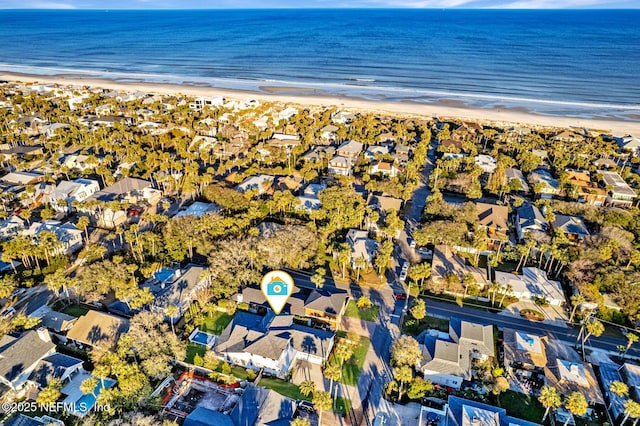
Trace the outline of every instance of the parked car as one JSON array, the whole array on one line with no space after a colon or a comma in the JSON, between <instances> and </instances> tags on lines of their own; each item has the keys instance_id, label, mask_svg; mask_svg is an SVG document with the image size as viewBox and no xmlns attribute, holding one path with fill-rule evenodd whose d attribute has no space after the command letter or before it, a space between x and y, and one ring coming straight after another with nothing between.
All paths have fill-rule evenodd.
<instances>
[{"instance_id":1,"label":"parked car","mask_svg":"<svg viewBox=\"0 0 640 426\"><path fill-rule=\"evenodd\" d=\"M19 296L24 295L22 294L26 293L26 289L22 288L20 288L15 290L11 293L10 298L12 299Z\"/></svg>"},{"instance_id":2,"label":"parked car","mask_svg":"<svg viewBox=\"0 0 640 426\"><path fill-rule=\"evenodd\" d=\"M12 307L8 307L10 308L7 308L0 313L0 317L5 318L9 318L15 315L16 313L15 309Z\"/></svg>"},{"instance_id":3,"label":"parked car","mask_svg":"<svg viewBox=\"0 0 640 426\"><path fill-rule=\"evenodd\" d=\"M141 215L143 211L144 210L140 207L135 207L135 206L127 209L127 213L130 215Z\"/></svg>"},{"instance_id":4,"label":"parked car","mask_svg":"<svg viewBox=\"0 0 640 426\"><path fill-rule=\"evenodd\" d=\"M428 260L433 258L433 250L431 250L425 247L421 247L417 249L417 253L423 258Z\"/></svg>"},{"instance_id":5,"label":"parked car","mask_svg":"<svg viewBox=\"0 0 640 426\"><path fill-rule=\"evenodd\" d=\"M302 411L308 412L310 413L315 412L315 408L312 402L306 401L298 401L297 408Z\"/></svg>"},{"instance_id":6,"label":"parked car","mask_svg":"<svg viewBox=\"0 0 640 426\"><path fill-rule=\"evenodd\" d=\"M395 299L398 300L405 300L407 299L407 295L404 293L395 293L394 296Z\"/></svg>"},{"instance_id":7,"label":"parked car","mask_svg":"<svg viewBox=\"0 0 640 426\"><path fill-rule=\"evenodd\" d=\"M409 266L409 262L408 261L404 261L404 262L401 269L403 271L408 271Z\"/></svg>"},{"instance_id":8,"label":"parked car","mask_svg":"<svg viewBox=\"0 0 640 426\"><path fill-rule=\"evenodd\" d=\"M407 242L410 248L415 248L416 246L416 241L414 239L410 238L408 238Z\"/></svg>"},{"instance_id":9,"label":"parked car","mask_svg":"<svg viewBox=\"0 0 640 426\"><path fill-rule=\"evenodd\" d=\"M403 269L401 272L399 277L400 281L405 281L407 277L407 273L408 273L406 269Z\"/></svg>"}]
</instances>

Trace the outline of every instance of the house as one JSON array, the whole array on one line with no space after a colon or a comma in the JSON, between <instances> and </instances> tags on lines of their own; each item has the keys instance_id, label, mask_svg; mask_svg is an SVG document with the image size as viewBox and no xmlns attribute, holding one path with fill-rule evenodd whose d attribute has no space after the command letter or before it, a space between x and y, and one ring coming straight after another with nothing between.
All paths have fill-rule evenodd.
<instances>
[{"instance_id":1,"label":"house","mask_svg":"<svg viewBox=\"0 0 640 426\"><path fill-rule=\"evenodd\" d=\"M422 361L418 368L423 373L424 377L434 383L455 389L460 389L462 382L472 378L473 363L477 361L485 361L495 356L493 329L493 325L486 325L465 321L452 317L449 322L449 333L433 332L425 335L421 348L423 356Z\"/></svg>"},{"instance_id":2,"label":"house","mask_svg":"<svg viewBox=\"0 0 640 426\"><path fill-rule=\"evenodd\" d=\"M390 149L389 145L371 145L367 147L367 148L364 154L365 158L371 161L374 161L385 156L390 154Z\"/></svg>"},{"instance_id":3,"label":"house","mask_svg":"<svg viewBox=\"0 0 640 426\"><path fill-rule=\"evenodd\" d=\"M375 240L368 238L368 232L366 231L354 229L350 229L347 234L346 241L349 245L351 250L350 255L350 262L352 269L363 268L371 266L379 244Z\"/></svg>"},{"instance_id":4,"label":"house","mask_svg":"<svg viewBox=\"0 0 640 426\"><path fill-rule=\"evenodd\" d=\"M207 203L196 201L185 209L178 212L175 216L176 217L193 216L199 218L206 214L211 213L216 213L220 211L220 208L216 204L212 203Z\"/></svg>"},{"instance_id":5,"label":"house","mask_svg":"<svg viewBox=\"0 0 640 426\"><path fill-rule=\"evenodd\" d=\"M487 273L484 269L467 265L465 259L457 254L450 248L444 245L436 245L433 250L433 254L431 278L434 283L447 285L449 281L449 277L453 277L460 283L464 282L465 276L472 276L476 284L481 288L488 284Z\"/></svg>"},{"instance_id":6,"label":"house","mask_svg":"<svg viewBox=\"0 0 640 426\"><path fill-rule=\"evenodd\" d=\"M16 236L25 229L25 221L17 215L12 215L5 219L0 221L0 240L5 241L11 239Z\"/></svg>"},{"instance_id":7,"label":"house","mask_svg":"<svg viewBox=\"0 0 640 426\"><path fill-rule=\"evenodd\" d=\"M352 159L339 155L337 155L329 160L328 167L328 172L333 175L337 175L350 176L352 172L353 163Z\"/></svg>"},{"instance_id":8,"label":"house","mask_svg":"<svg viewBox=\"0 0 640 426\"><path fill-rule=\"evenodd\" d=\"M522 173L519 169L511 167L506 169L505 172L506 178L508 183L511 188L516 188L516 192L520 192L526 194L529 192L529 187ZM512 181L516 181L513 184Z\"/></svg>"},{"instance_id":9,"label":"house","mask_svg":"<svg viewBox=\"0 0 640 426\"><path fill-rule=\"evenodd\" d=\"M62 165L72 170L75 169L81 171L89 170L94 168L101 162L99 158L92 158L91 156L83 154L71 154L59 160ZM94 160L98 160L94 162L92 161Z\"/></svg>"},{"instance_id":10,"label":"house","mask_svg":"<svg viewBox=\"0 0 640 426\"><path fill-rule=\"evenodd\" d=\"M616 364L608 362L601 362L599 365L599 375L608 403L609 410L614 420L620 420L624 415L624 402L627 399L611 391L611 385L614 381L625 382L620 372L625 368L626 363L622 368ZM637 399L637 388L629 386L629 392L632 399Z\"/></svg>"},{"instance_id":11,"label":"house","mask_svg":"<svg viewBox=\"0 0 640 426\"><path fill-rule=\"evenodd\" d=\"M89 310L85 315L81 316L67 334L67 338L83 346L87 346L108 349L114 346L120 336L128 331L129 325L129 321L122 318L93 310Z\"/></svg>"},{"instance_id":12,"label":"house","mask_svg":"<svg viewBox=\"0 0 640 426\"><path fill-rule=\"evenodd\" d=\"M617 167L618 165L615 161L609 158L601 158L594 161L593 160L593 165L597 167L595 168L602 169L612 169Z\"/></svg>"},{"instance_id":13,"label":"house","mask_svg":"<svg viewBox=\"0 0 640 426\"><path fill-rule=\"evenodd\" d=\"M164 311L171 306L179 307L179 315L182 316L188 309L191 304L196 300L195 293L208 285L208 281L203 275L206 269L201 266L191 264L186 266L184 270L180 269L176 270L168 282L159 282L156 287L148 286L155 296L154 307ZM143 288L148 285L143 284Z\"/></svg>"},{"instance_id":14,"label":"house","mask_svg":"<svg viewBox=\"0 0 640 426\"><path fill-rule=\"evenodd\" d=\"M37 384L40 389L44 389L52 379L59 379L64 383L68 381L71 376L82 370L84 361L65 354L57 353L53 353L40 361L31 374L29 380Z\"/></svg>"},{"instance_id":15,"label":"house","mask_svg":"<svg viewBox=\"0 0 640 426\"><path fill-rule=\"evenodd\" d=\"M336 138L335 134L339 129L338 127L333 125L329 124L320 129L320 137L325 140L333 142Z\"/></svg>"},{"instance_id":16,"label":"house","mask_svg":"<svg viewBox=\"0 0 640 426\"><path fill-rule=\"evenodd\" d=\"M235 187L236 190L243 193L252 190L256 190L259 195L266 193L271 187L275 177L270 175L259 174L257 175L250 176L243 180L243 182L239 184Z\"/></svg>"},{"instance_id":17,"label":"house","mask_svg":"<svg viewBox=\"0 0 640 426\"><path fill-rule=\"evenodd\" d=\"M189 104L189 108L196 110L201 110L206 107L210 107L215 108L222 106L225 102L225 98L221 96L215 97L199 97Z\"/></svg>"},{"instance_id":18,"label":"house","mask_svg":"<svg viewBox=\"0 0 640 426\"><path fill-rule=\"evenodd\" d=\"M515 221L518 238L521 242L525 238L526 234L532 232L547 232L549 228L549 223L536 206L528 203L523 205L516 210L516 219Z\"/></svg>"},{"instance_id":19,"label":"house","mask_svg":"<svg viewBox=\"0 0 640 426\"><path fill-rule=\"evenodd\" d=\"M253 369L262 369L267 373L281 378L286 376L290 370L295 360L300 359L320 365L327 360L334 343L334 333L294 324L292 315L275 315L271 312L264 317L241 311L236 313L233 319L218 338L213 350L222 360Z\"/></svg>"},{"instance_id":20,"label":"house","mask_svg":"<svg viewBox=\"0 0 640 426\"><path fill-rule=\"evenodd\" d=\"M31 417L20 413L15 416L7 420L4 424L4 426L64 426L64 423L61 421L52 417L46 415Z\"/></svg>"},{"instance_id":21,"label":"house","mask_svg":"<svg viewBox=\"0 0 640 426\"><path fill-rule=\"evenodd\" d=\"M45 175L39 173L29 172L11 172L0 178L0 181L10 184L19 185L33 185L45 181Z\"/></svg>"},{"instance_id":22,"label":"house","mask_svg":"<svg viewBox=\"0 0 640 426\"><path fill-rule=\"evenodd\" d=\"M298 114L298 110L296 108L292 107L288 107L278 113L277 118L278 116L278 121L284 120L288 120L297 114Z\"/></svg>"},{"instance_id":23,"label":"house","mask_svg":"<svg viewBox=\"0 0 640 426\"><path fill-rule=\"evenodd\" d=\"M54 233L57 239L61 244L50 253L51 257L61 254L69 255L83 247L83 232L77 228L73 223L63 223L53 220L46 220L42 222L32 222L29 228L25 229L22 234L36 240L38 240L40 234L45 231Z\"/></svg>"},{"instance_id":24,"label":"house","mask_svg":"<svg viewBox=\"0 0 640 426\"><path fill-rule=\"evenodd\" d=\"M374 161L370 167L369 173L373 175L378 174L388 177L396 177L400 173L400 169L395 166L393 162L381 161Z\"/></svg>"},{"instance_id":25,"label":"house","mask_svg":"<svg viewBox=\"0 0 640 426\"><path fill-rule=\"evenodd\" d=\"M404 165L409 161L412 151L410 147L405 145L396 144L392 156L394 160L399 162L399 164Z\"/></svg>"},{"instance_id":26,"label":"house","mask_svg":"<svg viewBox=\"0 0 640 426\"><path fill-rule=\"evenodd\" d=\"M36 331L32 330L26 331L16 337L9 334L3 336L0 340L0 388L4 394L3 399L8 400L21 397L23 392L26 388L29 377L42 359L54 353L55 347L46 329L41 328Z\"/></svg>"},{"instance_id":27,"label":"house","mask_svg":"<svg viewBox=\"0 0 640 426\"><path fill-rule=\"evenodd\" d=\"M542 426L539 424L520 419L507 415L506 409L450 395L448 398L448 408L446 420L443 426Z\"/></svg>"},{"instance_id":28,"label":"house","mask_svg":"<svg viewBox=\"0 0 640 426\"><path fill-rule=\"evenodd\" d=\"M131 205L136 205L141 203L153 206L158 204L162 196L162 191L154 188L151 182L146 180L128 177L125 177L115 183L95 193L85 200L85 205L82 210L92 213L94 219L98 225L112 228L126 221L127 213L124 208L120 209L113 207L113 202L127 203Z\"/></svg>"},{"instance_id":29,"label":"house","mask_svg":"<svg viewBox=\"0 0 640 426\"><path fill-rule=\"evenodd\" d=\"M585 225L582 219L574 216L556 214L555 219L552 225L553 229L561 229L569 239L573 241L580 241L589 236L590 234Z\"/></svg>"},{"instance_id":30,"label":"house","mask_svg":"<svg viewBox=\"0 0 640 426\"><path fill-rule=\"evenodd\" d=\"M508 207L493 204L483 203L475 203L478 215L478 227L485 230L489 239L498 243L500 243L500 237L507 237L509 229L508 224Z\"/></svg>"},{"instance_id":31,"label":"house","mask_svg":"<svg viewBox=\"0 0 640 426\"><path fill-rule=\"evenodd\" d=\"M315 162L322 162L326 159L333 157L335 153L335 147L331 146L313 146L310 150L305 153L300 159L304 161Z\"/></svg>"},{"instance_id":32,"label":"house","mask_svg":"<svg viewBox=\"0 0 640 426\"><path fill-rule=\"evenodd\" d=\"M336 289L332 290L316 289L310 291L296 287L293 293L283 308L282 312L293 315L299 318L305 318L307 321L307 325L325 325L333 329L338 329L349 301L348 293L342 290ZM261 290L255 287L244 287L241 292L235 296L235 300L239 303L245 303L249 305L250 312L256 312L261 309L264 311L270 311L270 306Z\"/></svg>"},{"instance_id":33,"label":"house","mask_svg":"<svg viewBox=\"0 0 640 426\"><path fill-rule=\"evenodd\" d=\"M495 271L495 282L504 287L510 285L512 288L512 295L521 300L529 300L533 301L537 298L543 298L550 304L556 306L562 306L566 301L560 282L548 279L546 272L540 269L533 267L522 267L522 275L498 271Z\"/></svg>"},{"instance_id":34,"label":"house","mask_svg":"<svg viewBox=\"0 0 640 426\"><path fill-rule=\"evenodd\" d=\"M583 171L574 171L570 170L567 171L568 177L568 183L575 193L574 195L578 202L599 206L603 205L606 201L607 196L606 192L602 189L594 182L592 182L589 172Z\"/></svg>"},{"instance_id":35,"label":"house","mask_svg":"<svg viewBox=\"0 0 640 426\"><path fill-rule=\"evenodd\" d=\"M622 151L629 152L637 156L640 152L640 139L634 137L630 135L627 135L622 137L614 137L612 138L618 145Z\"/></svg>"},{"instance_id":36,"label":"house","mask_svg":"<svg viewBox=\"0 0 640 426\"><path fill-rule=\"evenodd\" d=\"M336 155L341 156L355 160L362 151L363 147L363 144L352 140L350 140L342 143L336 150Z\"/></svg>"},{"instance_id":37,"label":"house","mask_svg":"<svg viewBox=\"0 0 640 426\"><path fill-rule=\"evenodd\" d=\"M122 116L108 115L99 116L95 115L89 115L91 116L86 116L79 119L78 123L90 128L94 128L98 126L113 127L115 123L119 123L125 126L133 126L133 118L129 117Z\"/></svg>"},{"instance_id":38,"label":"house","mask_svg":"<svg viewBox=\"0 0 640 426\"><path fill-rule=\"evenodd\" d=\"M557 388L562 395L568 395L574 392L582 393L589 405L601 404L604 405L604 400L597 381L595 373L591 365L574 359L570 360L564 359L559 357L553 358L548 357L548 363L545 371L546 381L547 385Z\"/></svg>"},{"instance_id":39,"label":"house","mask_svg":"<svg viewBox=\"0 0 640 426\"><path fill-rule=\"evenodd\" d=\"M356 118L354 114L350 112L343 111L339 111L339 112L334 113L331 118L333 123L336 124L348 124L350 123Z\"/></svg>"},{"instance_id":40,"label":"house","mask_svg":"<svg viewBox=\"0 0 640 426\"><path fill-rule=\"evenodd\" d=\"M497 163L496 159L489 155L482 154L474 157L474 161L475 165L479 166L485 174L490 174L494 173L497 168Z\"/></svg>"},{"instance_id":41,"label":"house","mask_svg":"<svg viewBox=\"0 0 640 426\"><path fill-rule=\"evenodd\" d=\"M560 184L558 180L554 179L549 171L544 169L539 168L529 174L529 183L532 185L534 193L540 198L546 199L550 199L560 194Z\"/></svg>"},{"instance_id":42,"label":"house","mask_svg":"<svg viewBox=\"0 0 640 426\"><path fill-rule=\"evenodd\" d=\"M296 412L296 401L281 395L275 391L259 386L249 385L230 414L232 425L239 426L287 426L291 423ZM213 424L222 426L226 425L218 421L206 424ZM184 426L188 426L186 422Z\"/></svg>"},{"instance_id":43,"label":"house","mask_svg":"<svg viewBox=\"0 0 640 426\"><path fill-rule=\"evenodd\" d=\"M85 200L95 193L100 190L99 183L94 180L80 178L73 181L61 181L49 195L51 206L57 211L61 213L71 213L74 207L73 202L81 202Z\"/></svg>"},{"instance_id":44,"label":"house","mask_svg":"<svg viewBox=\"0 0 640 426\"><path fill-rule=\"evenodd\" d=\"M303 195L296 197L298 202L294 209L299 210L304 210L309 213L318 210L323 205L317 196L309 196Z\"/></svg>"},{"instance_id":45,"label":"house","mask_svg":"<svg viewBox=\"0 0 640 426\"><path fill-rule=\"evenodd\" d=\"M504 365L507 372L512 375L517 377L519 371L529 372L523 376L543 377L545 368L547 363L545 344L547 340L547 336L540 336L525 332L508 328L504 328L503 333Z\"/></svg>"},{"instance_id":46,"label":"house","mask_svg":"<svg viewBox=\"0 0 640 426\"><path fill-rule=\"evenodd\" d=\"M387 196L370 194L367 201L367 206L371 207L376 210L381 214L385 214L391 210L395 210L396 212L400 212L403 204L403 200L396 198Z\"/></svg>"},{"instance_id":47,"label":"house","mask_svg":"<svg viewBox=\"0 0 640 426\"><path fill-rule=\"evenodd\" d=\"M602 182L608 192L609 196L606 200L607 205L618 207L630 207L637 195L633 189L626 183L618 173L611 171L601 171L602 178Z\"/></svg>"},{"instance_id":48,"label":"house","mask_svg":"<svg viewBox=\"0 0 640 426\"><path fill-rule=\"evenodd\" d=\"M55 335L59 340L65 340L62 335L72 328L78 318L58 311L49 310L48 312L44 313L40 319L41 321L41 325L46 328Z\"/></svg>"}]
</instances>

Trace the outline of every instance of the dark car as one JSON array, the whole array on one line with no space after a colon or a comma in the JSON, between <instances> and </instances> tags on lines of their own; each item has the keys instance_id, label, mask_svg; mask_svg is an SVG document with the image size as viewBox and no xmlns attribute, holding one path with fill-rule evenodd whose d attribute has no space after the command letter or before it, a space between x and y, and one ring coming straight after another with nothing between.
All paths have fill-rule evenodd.
<instances>
[{"instance_id":1,"label":"dark car","mask_svg":"<svg viewBox=\"0 0 640 426\"><path fill-rule=\"evenodd\" d=\"M396 300L405 300L407 299L407 295L403 293L395 293L394 296Z\"/></svg>"},{"instance_id":2,"label":"dark car","mask_svg":"<svg viewBox=\"0 0 640 426\"><path fill-rule=\"evenodd\" d=\"M299 401L297 405L297 408L302 411L308 412L310 413L315 412L314 404L308 401Z\"/></svg>"},{"instance_id":3,"label":"dark car","mask_svg":"<svg viewBox=\"0 0 640 426\"><path fill-rule=\"evenodd\" d=\"M127 213L130 215L141 215L143 211L143 209L139 207L131 207L127 209Z\"/></svg>"}]
</instances>

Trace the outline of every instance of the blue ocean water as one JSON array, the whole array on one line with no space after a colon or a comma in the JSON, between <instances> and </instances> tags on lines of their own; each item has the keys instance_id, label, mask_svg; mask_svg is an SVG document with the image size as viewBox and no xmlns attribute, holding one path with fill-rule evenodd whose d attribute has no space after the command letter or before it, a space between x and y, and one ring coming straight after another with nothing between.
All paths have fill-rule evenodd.
<instances>
[{"instance_id":1,"label":"blue ocean water","mask_svg":"<svg viewBox=\"0 0 640 426\"><path fill-rule=\"evenodd\" d=\"M542 113L585 116L614 116L640 121L640 10L443 10L371 9L363 10L202 10L180 11L67 11L24 10L0 11L0 70L41 74L87 74L127 81L176 82L255 90L265 86L310 87L329 94L358 96L373 99L408 100L420 102L457 101L479 106L522 107Z\"/></svg>"}]
</instances>

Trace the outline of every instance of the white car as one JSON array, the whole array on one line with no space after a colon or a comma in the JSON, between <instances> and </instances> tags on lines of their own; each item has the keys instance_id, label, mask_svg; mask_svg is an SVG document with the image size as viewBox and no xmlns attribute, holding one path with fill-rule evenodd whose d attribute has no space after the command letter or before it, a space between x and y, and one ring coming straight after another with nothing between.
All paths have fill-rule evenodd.
<instances>
[{"instance_id":1,"label":"white car","mask_svg":"<svg viewBox=\"0 0 640 426\"><path fill-rule=\"evenodd\" d=\"M412 248L412 249L416 247L416 241L414 239L410 238L408 238L407 242L410 248Z\"/></svg>"},{"instance_id":2,"label":"white car","mask_svg":"<svg viewBox=\"0 0 640 426\"><path fill-rule=\"evenodd\" d=\"M407 270L405 269L404 268L401 272L399 277L400 281L405 281L407 277Z\"/></svg>"}]
</instances>

